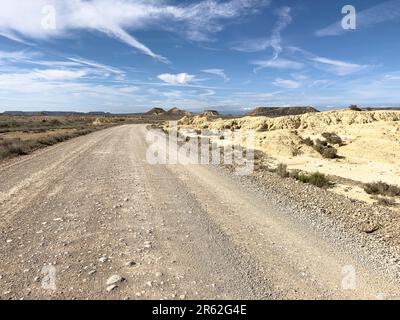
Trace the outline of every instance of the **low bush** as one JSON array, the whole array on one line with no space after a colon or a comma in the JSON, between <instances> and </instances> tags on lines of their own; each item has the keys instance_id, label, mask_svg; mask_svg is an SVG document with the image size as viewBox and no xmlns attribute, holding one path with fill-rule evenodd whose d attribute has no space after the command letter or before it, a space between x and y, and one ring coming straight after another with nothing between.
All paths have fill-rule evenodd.
<instances>
[{"instance_id":1,"label":"low bush","mask_svg":"<svg viewBox=\"0 0 400 320\"><path fill-rule=\"evenodd\" d=\"M364 189L366 193L373 195L381 195L388 196L392 197L400 195L400 189L399 187L394 185L390 185L384 182L380 181L376 182L370 183L368 183L364 185Z\"/></svg>"},{"instance_id":2,"label":"low bush","mask_svg":"<svg viewBox=\"0 0 400 320\"><path fill-rule=\"evenodd\" d=\"M309 137L305 138L307 139L303 139L303 143L308 146L313 147L314 147L314 143L312 139Z\"/></svg>"},{"instance_id":3,"label":"low bush","mask_svg":"<svg viewBox=\"0 0 400 320\"><path fill-rule=\"evenodd\" d=\"M297 169L290 171L289 176L289 177L293 179L298 180L299 176L301 171Z\"/></svg>"},{"instance_id":4,"label":"low bush","mask_svg":"<svg viewBox=\"0 0 400 320\"><path fill-rule=\"evenodd\" d=\"M6 140L1 140L0 143L0 158L6 158L14 156L23 155L29 154L32 150L34 147L34 142L30 141L22 141L19 139L10 139Z\"/></svg>"},{"instance_id":5,"label":"low bush","mask_svg":"<svg viewBox=\"0 0 400 320\"><path fill-rule=\"evenodd\" d=\"M285 178L289 177L289 172L287 170L287 165L285 164L280 163L280 165L279 163L276 169L276 172L280 177Z\"/></svg>"},{"instance_id":6,"label":"low bush","mask_svg":"<svg viewBox=\"0 0 400 320\"><path fill-rule=\"evenodd\" d=\"M348 108L353 111L362 111L362 109L361 109L356 105L350 105Z\"/></svg>"},{"instance_id":7,"label":"low bush","mask_svg":"<svg viewBox=\"0 0 400 320\"><path fill-rule=\"evenodd\" d=\"M376 204L384 206L395 206L397 205L395 201L394 200L390 198L380 197L374 197L373 199L377 201Z\"/></svg>"},{"instance_id":8,"label":"low bush","mask_svg":"<svg viewBox=\"0 0 400 320\"><path fill-rule=\"evenodd\" d=\"M40 148L45 146L49 146L71 139L79 136L88 134L96 130L92 128L84 128L86 129L55 135L51 135L38 139L30 140L10 139L0 139L0 159L10 158L12 157L29 154L33 151Z\"/></svg>"},{"instance_id":9,"label":"low bush","mask_svg":"<svg viewBox=\"0 0 400 320\"><path fill-rule=\"evenodd\" d=\"M314 144L314 149L324 157L324 158L331 159L337 158L337 149L332 146L328 145L328 142L326 141L322 141L319 139L317 139Z\"/></svg>"},{"instance_id":10,"label":"low bush","mask_svg":"<svg viewBox=\"0 0 400 320\"><path fill-rule=\"evenodd\" d=\"M326 140L329 143L334 145L336 144L341 146L343 145L343 141L336 133L332 133L326 132L327 133L323 133L322 135Z\"/></svg>"},{"instance_id":11,"label":"low bush","mask_svg":"<svg viewBox=\"0 0 400 320\"><path fill-rule=\"evenodd\" d=\"M331 183L327 177L323 174L318 172L310 174L308 174L300 173L297 178L297 180L303 183L306 183L314 185L321 188L323 187L327 187L331 185Z\"/></svg>"}]
</instances>

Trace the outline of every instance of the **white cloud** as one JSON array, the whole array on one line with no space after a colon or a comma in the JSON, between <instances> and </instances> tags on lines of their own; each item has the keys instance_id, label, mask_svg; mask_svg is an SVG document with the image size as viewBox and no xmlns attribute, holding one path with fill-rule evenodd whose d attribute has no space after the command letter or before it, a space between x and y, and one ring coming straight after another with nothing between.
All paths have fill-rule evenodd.
<instances>
[{"instance_id":1,"label":"white cloud","mask_svg":"<svg viewBox=\"0 0 400 320\"><path fill-rule=\"evenodd\" d=\"M68 60L72 62L80 65L89 67L103 71L107 73L114 74L120 76L124 76L125 73L119 69L114 67L103 64L93 61L81 58L82 57L69 57Z\"/></svg>"},{"instance_id":2,"label":"white cloud","mask_svg":"<svg viewBox=\"0 0 400 320\"><path fill-rule=\"evenodd\" d=\"M357 13L357 29L380 23L400 18L400 0L391 0L393 1L388 1L369 8ZM339 35L344 33L349 30L342 29L341 21L339 21L329 26L319 30L316 33L317 36L330 36Z\"/></svg>"},{"instance_id":3,"label":"white cloud","mask_svg":"<svg viewBox=\"0 0 400 320\"><path fill-rule=\"evenodd\" d=\"M284 29L292 22L291 12L291 8L287 7L282 7L276 11L278 16L278 20L272 31L272 34L270 38L261 38L246 40L239 43L233 46L234 50L245 52L252 52L263 51L269 48L273 48L273 55L272 60L277 59L279 55L282 51L282 38L281 34Z\"/></svg>"},{"instance_id":4,"label":"white cloud","mask_svg":"<svg viewBox=\"0 0 400 320\"><path fill-rule=\"evenodd\" d=\"M256 66L255 71L258 71L265 68L282 69L287 69L298 70L303 68L304 64L299 62L282 58L276 58L278 59L260 60L253 61L250 63Z\"/></svg>"},{"instance_id":5,"label":"white cloud","mask_svg":"<svg viewBox=\"0 0 400 320\"><path fill-rule=\"evenodd\" d=\"M395 81L400 80L400 72L394 72L384 75L384 80L388 80L393 81L391 80Z\"/></svg>"},{"instance_id":6,"label":"white cloud","mask_svg":"<svg viewBox=\"0 0 400 320\"><path fill-rule=\"evenodd\" d=\"M271 47L271 42L270 38L255 38L253 39L245 40L235 44L232 47L232 49L237 51L249 53L263 51Z\"/></svg>"},{"instance_id":7,"label":"white cloud","mask_svg":"<svg viewBox=\"0 0 400 320\"><path fill-rule=\"evenodd\" d=\"M195 77L196 76L185 73L182 73L178 74L162 74L158 76L159 79L169 84L176 85L185 85L189 83L195 79Z\"/></svg>"},{"instance_id":8,"label":"white cloud","mask_svg":"<svg viewBox=\"0 0 400 320\"><path fill-rule=\"evenodd\" d=\"M340 76L344 76L359 72L368 68L372 66L367 65L363 65L346 62L337 60L330 59L322 57L314 57L309 60L316 62L321 66L328 71Z\"/></svg>"},{"instance_id":9,"label":"white cloud","mask_svg":"<svg viewBox=\"0 0 400 320\"><path fill-rule=\"evenodd\" d=\"M48 69L46 70L37 70L31 74L33 78L48 80L60 81L73 80L81 78L87 75L87 72L84 70L64 70L52 69Z\"/></svg>"},{"instance_id":10,"label":"white cloud","mask_svg":"<svg viewBox=\"0 0 400 320\"><path fill-rule=\"evenodd\" d=\"M212 96L216 94L216 91L214 91L216 90L206 89L204 93L199 94L199 96L204 97L208 96Z\"/></svg>"},{"instance_id":11,"label":"white cloud","mask_svg":"<svg viewBox=\"0 0 400 320\"><path fill-rule=\"evenodd\" d=\"M126 87L122 87L118 89L120 92L129 94L132 93L136 93L139 89L138 87L132 86L124 86Z\"/></svg>"},{"instance_id":12,"label":"white cloud","mask_svg":"<svg viewBox=\"0 0 400 320\"><path fill-rule=\"evenodd\" d=\"M203 69L202 72L218 76L222 78L226 81L230 80L229 79L225 73L226 72L222 69Z\"/></svg>"},{"instance_id":13,"label":"white cloud","mask_svg":"<svg viewBox=\"0 0 400 320\"><path fill-rule=\"evenodd\" d=\"M70 36L70 31L82 30L93 31L98 31L125 43L147 55L163 62L167 62L167 59L157 54L131 34L128 32L140 30L150 27L164 29L174 32L183 33L192 40L206 40L209 34L221 31L223 27L219 20L233 19L242 15L254 13L256 9L269 4L269 0L232 0L225 2L221 2L214 0L205 0L195 4L183 5L169 5L167 1L141 0L94 0L90 1L82 0L65 1L61 0L46 0L24 1L16 5L8 0L0 0L0 35L16 41L53 39ZM55 7L55 28L43 28L42 23L47 14L41 10L50 4Z\"/></svg>"},{"instance_id":14,"label":"white cloud","mask_svg":"<svg viewBox=\"0 0 400 320\"><path fill-rule=\"evenodd\" d=\"M25 51L0 51L0 63L5 62L9 62L9 61L13 62L26 61L32 59L35 55L35 54Z\"/></svg>"},{"instance_id":15,"label":"white cloud","mask_svg":"<svg viewBox=\"0 0 400 320\"><path fill-rule=\"evenodd\" d=\"M367 70L373 67L373 65L359 64L344 61L340 60L334 59L318 56L312 53L297 47L287 47L287 50L295 54L300 54L302 60L304 58L304 63L311 64L315 68L340 76L344 76L356 73L362 71Z\"/></svg>"},{"instance_id":16,"label":"white cloud","mask_svg":"<svg viewBox=\"0 0 400 320\"><path fill-rule=\"evenodd\" d=\"M297 81L286 79L277 78L273 83L276 86L288 89L295 89L301 87L301 83Z\"/></svg>"},{"instance_id":17,"label":"white cloud","mask_svg":"<svg viewBox=\"0 0 400 320\"><path fill-rule=\"evenodd\" d=\"M183 93L182 92L178 90L173 90L175 91L170 91L162 93L163 96L170 98L173 97L171 98L176 98L181 97Z\"/></svg>"},{"instance_id":18,"label":"white cloud","mask_svg":"<svg viewBox=\"0 0 400 320\"><path fill-rule=\"evenodd\" d=\"M310 87L319 86L323 86L329 84L329 80L323 79L319 79L321 80L316 80L311 83L310 86Z\"/></svg>"}]
</instances>

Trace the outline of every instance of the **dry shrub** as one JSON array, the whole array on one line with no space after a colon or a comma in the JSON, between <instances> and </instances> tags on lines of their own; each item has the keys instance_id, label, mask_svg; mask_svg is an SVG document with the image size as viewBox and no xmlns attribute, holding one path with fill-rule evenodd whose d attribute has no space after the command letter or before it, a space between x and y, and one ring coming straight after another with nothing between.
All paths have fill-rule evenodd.
<instances>
[{"instance_id":1,"label":"dry shrub","mask_svg":"<svg viewBox=\"0 0 400 320\"><path fill-rule=\"evenodd\" d=\"M302 142L306 145L312 147L314 147L314 143L312 139L309 137L308 136L305 140L304 138Z\"/></svg>"},{"instance_id":2,"label":"dry shrub","mask_svg":"<svg viewBox=\"0 0 400 320\"><path fill-rule=\"evenodd\" d=\"M350 105L348 108L353 111L362 111L362 109L361 109L356 105Z\"/></svg>"},{"instance_id":3,"label":"dry shrub","mask_svg":"<svg viewBox=\"0 0 400 320\"><path fill-rule=\"evenodd\" d=\"M322 134L322 135L326 140L327 142L331 144L336 145L336 144L341 146L343 145L343 141L340 136L339 137L336 133L332 133L327 132Z\"/></svg>"},{"instance_id":4,"label":"dry shrub","mask_svg":"<svg viewBox=\"0 0 400 320\"><path fill-rule=\"evenodd\" d=\"M384 182L380 181L376 182L370 183L368 183L364 185L364 190L369 194L376 195L391 196L389 197L399 196L400 194L400 189L399 187L394 185L390 185Z\"/></svg>"},{"instance_id":5,"label":"dry shrub","mask_svg":"<svg viewBox=\"0 0 400 320\"><path fill-rule=\"evenodd\" d=\"M276 169L276 172L279 176L283 178L287 178L289 176L289 172L287 170L287 165L285 164L280 163L280 165L279 163Z\"/></svg>"},{"instance_id":6,"label":"dry shrub","mask_svg":"<svg viewBox=\"0 0 400 320\"><path fill-rule=\"evenodd\" d=\"M329 145L327 141L322 141L319 139L317 139L314 144L314 149L324 157L324 158L331 159L337 158L337 149Z\"/></svg>"},{"instance_id":7,"label":"dry shrub","mask_svg":"<svg viewBox=\"0 0 400 320\"><path fill-rule=\"evenodd\" d=\"M324 174L317 172L316 173L308 174L302 174L304 173L299 174L297 180L301 182L311 184L321 188L323 187L327 187L331 186L331 182L329 180Z\"/></svg>"},{"instance_id":8,"label":"dry shrub","mask_svg":"<svg viewBox=\"0 0 400 320\"><path fill-rule=\"evenodd\" d=\"M301 171L297 169L290 171L289 176L289 177L293 179L298 180L299 176Z\"/></svg>"},{"instance_id":9,"label":"dry shrub","mask_svg":"<svg viewBox=\"0 0 400 320\"><path fill-rule=\"evenodd\" d=\"M373 199L377 201L376 204L384 206L395 206L397 205L395 201L394 200L390 198L380 197L373 197Z\"/></svg>"}]
</instances>

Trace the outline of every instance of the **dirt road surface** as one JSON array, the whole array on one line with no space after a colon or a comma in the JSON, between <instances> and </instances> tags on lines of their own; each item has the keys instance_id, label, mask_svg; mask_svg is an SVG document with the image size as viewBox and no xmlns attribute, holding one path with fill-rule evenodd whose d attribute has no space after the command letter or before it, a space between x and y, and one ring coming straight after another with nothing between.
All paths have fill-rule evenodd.
<instances>
[{"instance_id":1,"label":"dirt road surface","mask_svg":"<svg viewBox=\"0 0 400 320\"><path fill-rule=\"evenodd\" d=\"M126 125L97 132L39 151L34 154L4 163L0 167L0 299L283 299L331 299L397 297L396 287L392 280L361 261L357 254L344 249L317 232L315 227L296 221L295 213L282 211L263 197L243 186L215 166L151 165L146 161L146 127L142 125ZM107 285L107 280L115 274L126 280ZM353 267L356 272L356 284L350 278Z\"/></svg>"}]
</instances>

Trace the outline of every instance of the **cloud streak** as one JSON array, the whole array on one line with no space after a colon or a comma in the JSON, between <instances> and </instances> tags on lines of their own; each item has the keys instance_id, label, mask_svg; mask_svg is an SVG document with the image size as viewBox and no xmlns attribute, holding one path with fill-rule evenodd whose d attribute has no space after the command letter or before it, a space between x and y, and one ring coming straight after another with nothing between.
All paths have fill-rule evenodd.
<instances>
[{"instance_id":1,"label":"cloud streak","mask_svg":"<svg viewBox=\"0 0 400 320\"><path fill-rule=\"evenodd\" d=\"M272 60L277 59L279 55L282 51L282 38L281 34L286 27L292 22L291 11L290 7L282 7L276 11L277 17L278 15L278 20L272 31L272 34L270 38L260 38L243 41L233 46L232 49L243 52L249 53L254 52L263 51L269 48L273 48L273 55Z\"/></svg>"},{"instance_id":2,"label":"cloud streak","mask_svg":"<svg viewBox=\"0 0 400 320\"><path fill-rule=\"evenodd\" d=\"M355 73L365 70L371 66L367 65L363 65L346 62L337 60L330 59L322 57L315 57L310 59L310 60L315 62L327 70L340 76L344 76Z\"/></svg>"},{"instance_id":3,"label":"cloud streak","mask_svg":"<svg viewBox=\"0 0 400 320\"><path fill-rule=\"evenodd\" d=\"M229 79L225 73L226 72L222 69L205 69L201 72L213 75L220 77L225 81L229 81Z\"/></svg>"},{"instance_id":4,"label":"cloud streak","mask_svg":"<svg viewBox=\"0 0 400 320\"><path fill-rule=\"evenodd\" d=\"M257 8L269 5L269 0L233 0L222 2L214 0L205 0L195 4L183 5L169 5L166 1L144 0L117 0L113 1L103 0L73 0L69 1L59 0L46 0L24 1L17 5L7 0L0 0L0 35L16 41L57 39L70 36L71 31L83 30L101 32L134 48L146 55L163 62L169 62L166 58L156 53L129 32L146 29L150 27L162 29L183 34L192 40L201 41L207 40L210 34L222 31L223 25L219 21L237 18L243 15L257 13ZM44 28L43 22L47 19L55 22L53 28ZM50 3L56 10L42 11L48 7Z\"/></svg>"},{"instance_id":5,"label":"cloud streak","mask_svg":"<svg viewBox=\"0 0 400 320\"><path fill-rule=\"evenodd\" d=\"M301 87L301 83L300 82L288 79L285 79L277 78L273 83L275 86L288 89L295 89Z\"/></svg>"},{"instance_id":6,"label":"cloud streak","mask_svg":"<svg viewBox=\"0 0 400 320\"><path fill-rule=\"evenodd\" d=\"M378 5L369 8L357 13L357 29L366 27L387 21L395 20L396 19L400 19L400 0L393 0L391 1L387 1ZM343 34L348 31L343 29L340 21L335 23L317 31L315 34L318 36L335 36Z\"/></svg>"},{"instance_id":7,"label":"cloud streak","mask_svg":"<svg viewBox=\"0 0 400 320\"><path fill-rule=\"evenodd\" d=\"M275 58L277 59L261 60L255 60L250 63L256 66L258 66L253 70L256 72L262 69L268 68L285 70L286 69L298 70L303 68L305 64L293 60L289 60L284 58Z\"/></svg>"}]
</instances>

